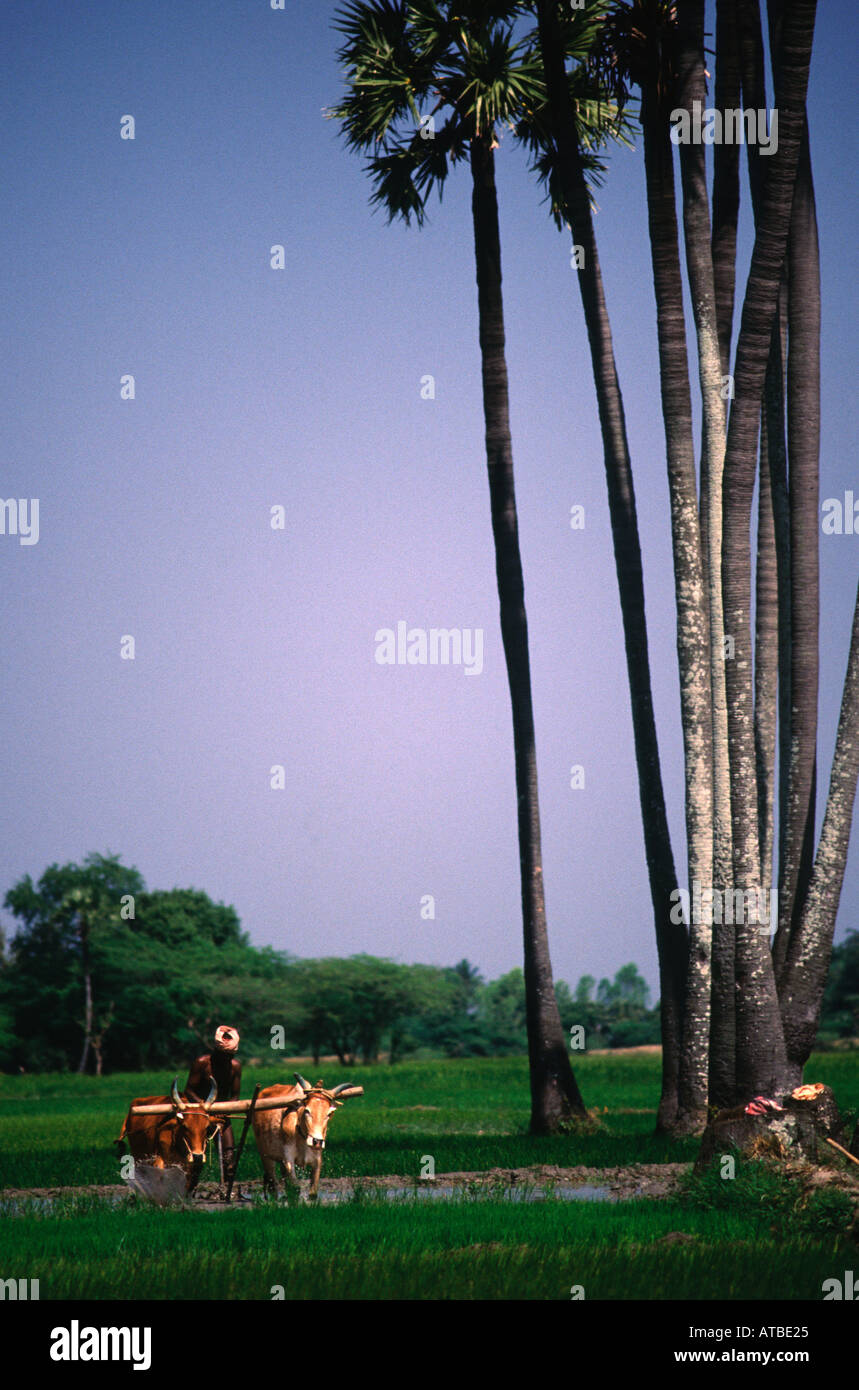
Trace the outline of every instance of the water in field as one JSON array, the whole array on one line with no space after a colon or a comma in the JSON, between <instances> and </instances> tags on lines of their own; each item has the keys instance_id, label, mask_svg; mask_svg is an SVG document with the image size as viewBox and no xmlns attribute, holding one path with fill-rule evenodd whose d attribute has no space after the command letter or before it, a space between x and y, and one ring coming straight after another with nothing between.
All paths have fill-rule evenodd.
<instances>
[{"instance_id":1,"label":"water in field","mask_svg":"<svg viewBox=\"0 0 859 1390\"><path fill-rule=\"evenodd\" d=\"M128 1193L122 1192L100 1194L97 1198L89 1197L85 1189L81 1189L79 1199L63 1196L48 1195L38 1196L20 1196L0 1198L0 1217L18 1215L28 1212L48 1212L60 1205L68 1205L76 1200L103 1203L113 1206L119 1205L127 1200Z\"/></svg>"},{"instance_id":2,"label":"water in field","mask_svg":"<svg viewBox=\"0 0 859 1390\"><path fill-rule=\"evenodd\" d=\"M617 1201L616 1196L606 1187L587 1185L576 1186L559 1184L548 1187L524 1184L504 1188L478 1184L471 1186L459 1184L427 1183L420 1186L368 1186L357 1189L347 1188L327 1189L321 1188L316 1199L316 1206L343 1205L358 1200L368 1202L425 1202L440 1201L463 1202L508 1201L522 1203L542 1202L549 1198L566 1201ZM234 1209L240 1206L249 1209L252 1203L241 1199L228 1208L223 1202L197 1202L193 1204L197 1209L210 1211ZM303 1185L300 1195L293 1199L303 1203L311 1203ZM281 1192L278 1199L281 1205L288 1201Z\"/></svg>"},{"instance_id":3,"label":"water in field","mask_svg":"<svg viewBox=\"0 0 859 1390\"><path fill-rule=\"evenodd\" d=\"M504 1200L532 1203L550 1199L573 1201L615 1201L615 1197L608 1188L589 1185L572 1186L559 1184L549 1188L537 1186L524 1185L498 1189L483 1185L471 1187L455 1184L429 1184L419 1187L390 1187L364 1193L365 1197L380 1197L388 1201L427 1200L450 1200L471 1201ZM318 1198L319 1204L336 1204L355 1199L352 1192L320 1191Z\"/></svg>"},{"instance_id":4,"label":"water in field","mask_svg":"<svg viewBox=\"0 0 859 1390\"><path fill-rule=\"evenodd\" d=\"M365 1187L356 1190L351 1188L321 1189L316 1200L318 1205L340 1205L358 1200L400 1202L452 1201L479 1202L489 1200L533 1203L547 1200L613 1202L618 1199L607 1187L588 1185L575 1186L562 1184L543 1186L524 1184L502 1188L479 1184L427 1183L421 1186ZM26 1211L45 1212L62 1203L68 1203L68 1197L47 1196L0 1198L0 1217L21 1215ZM207 1211L252 1210L257 1204L247 1198L235 1197L230 1205L220 1201L194 1201L191 1205L194 1209ZM115 1205L128 1201L129 1193L101 1194L97 1200ZM302 1188L299 1201L308 1201L306 1189Z\"/></svg>"}]
</instances>

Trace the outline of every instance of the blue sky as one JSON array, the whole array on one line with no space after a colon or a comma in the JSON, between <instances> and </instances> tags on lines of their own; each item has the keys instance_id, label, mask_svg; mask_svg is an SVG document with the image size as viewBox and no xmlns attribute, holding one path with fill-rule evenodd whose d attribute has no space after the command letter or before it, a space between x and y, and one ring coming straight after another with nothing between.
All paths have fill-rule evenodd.
<instances>
[{"instance_id":1,"label":"blue sky","mask_svg":"<svg viewBox=\"0 0 859 1390\"><path fill-rule=\"evenodd\" d=\"M0 887L93 850L117 852L154 887L195 886L234 905L253 940L304 955L362 952L445 964L466 956L491 977L522 963L510 710L498 624L483 437L469 177L458 169L423 231L388 225L368 208L369 182L322 111L340 96L332 5L298 0L275 12L266 0L30 2L0 12L3 218L0 257L7 348L0 370L6 442L1 495L40 498L39 544L0 537L4 802ZM507 137L497 154L514 453L532 659L550 941L556 977L610 974L632 958L656 986L656 960L638 803L621 627L590 363L567 235L555 231L521 153ZM667 490L640 150L613 153L596 225L628 421L639 506L655 694L676 861L684 863L681 748ZM820 5L809 104L824 276L822 499L858 489L851 353L856 277L853 85L857 11L851 0ZM859 566L859 536L822 536L821 783L827 785ZM382 666L374 660L376 630L409 626L484 629L484 669ZM838 932L857 922L859 880L855 833ZM741 276L749 253L748 200L744 195ZM585 506L585 529L570 530L571 505ZM135 375L135 400L119 398L123 374ZM585 766L585 789L570 789L571 765ZM119 139L124 114L135 116L135 140ZM285 529L271 530L270 507L285 507ZM123 635L135 636L135 660L120 659ZM435 896L435 921L419 915L424 894ZM285 246L285 270L269 266L274 244ZM270 788L272 765L285 767L284 790ZM424 375L436 378L435 400L420 398Z\"/></svg>"}]
</instances>

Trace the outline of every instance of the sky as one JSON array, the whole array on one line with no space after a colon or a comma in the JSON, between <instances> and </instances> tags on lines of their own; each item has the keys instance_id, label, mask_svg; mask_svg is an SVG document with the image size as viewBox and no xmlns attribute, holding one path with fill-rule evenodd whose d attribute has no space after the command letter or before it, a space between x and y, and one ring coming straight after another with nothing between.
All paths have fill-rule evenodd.
<instances>
[{"instance_id":1,"label":"sky","mask_svg":"<svg viewBox=\"0 0 859 1390\"><path fill-rule=\"evenodd\" d=\"M30 0L0 8L3 221L0 225L0 287L6 331L0 386L6 441L1 497L39 498L38 543L0 534L3 804L0 898L20 877L100 851L138 867L150 888L195 887L235 907L252 940L303 956L371 954L446 965L467 956L489 979L522 964L511 717L499 626L484 447L469 171L456 169L423 230L391 224L369 207L370 182L323 111L341 96L333 5L317 0L211 0L204 6L185 0ZM569 233L557 233L521 151L508 135L496 152L516 486L530 638L550 944L555 978L602 977L635 960L656 992L657 973L600 434ZM675 858L684 865L683 774L668 503L641 150L613 151L595 222L630 436L644 560L653 683ZM808 97L823 277L821 499L857 494L853 344L856 202L853 91L858 14L853 0L820 5ZM859 568L859 535L821 535L820 815L830 767ZM483 631L483 667L379 664L376 633L398 626ZM859 916L859 846L854 829L837 937ZM739 273L743 284L751 243L745 187ZM584 529L570 528L571 507L584 507ZM283 246L283 269L272 269L271 247ZM571 787L572 766L584 767L584 787ZM127 115L134 116L134 140L120 138Z\"/></svg>"}]
</instances>

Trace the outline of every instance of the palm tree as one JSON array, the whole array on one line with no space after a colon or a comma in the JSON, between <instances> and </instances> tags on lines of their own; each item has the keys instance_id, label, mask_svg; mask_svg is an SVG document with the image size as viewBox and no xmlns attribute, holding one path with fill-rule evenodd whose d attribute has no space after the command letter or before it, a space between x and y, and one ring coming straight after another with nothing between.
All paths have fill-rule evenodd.
<instances>
[{"instance_id":1,"label":"palm tree","mask_svg":"<svg viewBox=\"0 0 859 1390\"><path fill-rule=\"evenodd\" d=\"M736 398L727 433L715 383L730 365L739 163L736 148L728 158L716 150L711 238L702 146L680 147L687 276L695 317L704 426L701 475L700 566L708 592L707 625L711 649L714 887L769 890L772 878L776 710L780 727L779 895L782 916L772 955L748 903L742 923L713 930L710 1039L706 1039L707 979L704 937L692 946L685 1010L677 1129L700 1121L704 1101L731 1104L756 1092L796 1085L814 1040L843 877L859 766L859 596L823 829L813 863L818 642L817 494L819 270L805 98L814 16L812 0L773 0L769 7L781 150L773 160L748 147L756 239L734 370ZM664 110L704 97L703 0L619 0L611 12L598 62L622 99L627 77L640 85L669 468L676 464L686 503L694 489L680 273L670 153L665 140ZM549 98L548 152L538 167L558 186L553 199L588 249L593 237L570 111L575 95L573 78L564 79L564 44L572 29L569 14L549 0L537 0ZM763 49L757 0L717 0L717 108L737 107L766 108ZM749 513L760 458L755 649L750 631L751 570ZM736 642L727 682L719 659L724 631ZM600 396L607 463L610 417ZM606 325L600 339L588 320L591 337L611 349ZM597 293L580 271L583 297ZM694 527L683 532L694 546Z\"/></svg>"},{"instance_id":2,"label":"palm tree","mask_svg":"<svg viewBox=\"0 0 859 1390\"><path fill-rule=\"evenodd\" d=\"M713 146L713 273L722 375L730 374L739 204L739 145L724 142ZM712 1011L710 1018L710 1105L733 1106L735 1086L735 1050L737 1046L737 1017L735 1013L735 944L733 923L713 922ZM714 878L716 887L733 887L733 835L724 833L724 815L730 819L730 774L727 757L727 688L724 667L713 669L713 752L720 765L714 768L714 788L718 788L714 832L719 843L714 848ZM746 0L716 0L716 88L713 102L718 111L735 110L740 103ZM724 613L721 609L721 577L714 575L706 559L719 547L719 566L721 570L721 481L719 499L710 496L706 467L701 470L701 530L711 616L724 635ZM770 695L769 666L756 660L755 675L759 679L761 700L754 705L760 752L767 746L764 713L770 713L765 697ZM766 564L770 550L759 552L759 600L772 599ZM771 617L771 607L760 601L756 609L763 636ZM766 535L766 504L771 491L762 485L762 518ZM719 527L719 542L714 542L708 517ZM713 657L719 656L720 642L713 641ZM755 649L758 658L766 648L766 640ZM763 99L750 105L765 106Z\"/></svg>"},{"instance_id":3,"label":"palm tree","mask_svg":"<svg viewBox=\"0 0 859 1390\"><path fill-rule=\"evenodd\" d=\"M329 114L341 121L350 148L370 153L367 169L375 186L371 201L384 207L390 217L423 223L427 198L434 185L441 189L451 167L468 159L472 178L472 204L487 461L502 636L512 705L531 1091L531 1132L548 1133L586 1112L570 1063L554 991L545 912L535 742L523 576L518 534L509 410L495 162L498 130L539 102L541 75L536 59L511 33L520 5L493 3L442 3L438 0L365 0L342 6L334 25L345 38L338 55L346 70L347 95ZM440 129L430 128L428 116L442 120Z\"/></svg>"},{"instance_id":4,"label":"palm tree","mask_svg":"<svg viewBox=\"0 0 859 1390\"><path fill-rule=\"evenodd\" d=\"M684 236L688 280L696 329L703 428L701 467L701 511L702 567L706 583L709 619L712 738L713 845L712 886L721 899L732 886L732 842L730 776L728 760L725 632L722 599L722 523L726 406L722 390L724 351L730 336L730 316L733 297L733 266L729 273L726 254L714 260L707 186L704 145L682 144L679 151L682 180ZM713 1072L710 1062L710 1041L713 1031L713 1010L729 1059L733 1050L732 1011L726 988L728 978L725 966L734 959L724 922L713 925L708 980L701 970L701 993L707 990L709 1009L699 1002L695 1013L701 1020L701 1038L697 1049L695 1107L687 1122L689 1128L703 1128ZM695 101L706 104L706 75L704 45L704 0L682 0L678 7L678 106L691 112ZM724 160L719 171L723 189L733 190L734 165ZM723 252L726 226L736 214L736 206L729 192L727 210L721 208ZM714 975L714 946L717 957Z\"/></svg>"},{"instance_id":5,"label":"palm tree","mask_svg":"<svg viewBox=\"0 0 859 1390\"><path fill-rule=\"evenodd\" d=\"M805 96L815 14L814 0L773 0L769 12L781 155L764 174L758 153L749 148L750 173L757 237L737 356L737 415L732 417L728 446L736 484L737 517L747 522L748 440L765 359L761 454L755 716L760 872L764 882L769 874L772 839L774 609L777 605L780 746L779 875L779 923L771 959L762 947L754 951L744 931L744 964L757 974L757 1000L740 976L738 996L746 1021L736 1084L737 1094L798 1082L815 1038L845 866L859 766L859 595L857 603L827 804L816 855L813 859L816 768L819 579L818 574L818 447L820 408L819 355L820 292L818 243ZM765 107L762 41L758 0L742 6L741 61L744 105ZM740 770L748 767L749 751L739 712L733 709ZM738 597L746 591L738 539L730 577ZM779 1018L773 1011L773 975L778 992ZM787 380L783 372L788 331ZM757 1012L757 1032L748 1026ZM789 435L785 441L785 401Z\"/></svg>"},{"instance_id":6,"label":"palm tree","mask_svg":"<svg viewBox=\"0 0 859 1390\"><path fill-rule=\"evenodd\" d=\"M634 0L629 6L616 5L609 14L596 60L601 71L623 100L629 82L640 88L649 232L656 308L661 394L670 495L685 772L688 883L709 889L713 883L714 821L713 741L710 611L705 590L683 299L669 112L679 102L681 50L675 5L669 0ZM706 1120L710 1017L712 924L705 913L703 921L689 923L689 959L686 985L676 1130L698 1131ZM711 487L721 472L716 424L712 416L712 383L720 365L717 335L715 354L699 327L699 342L706 342L701 365L708 387L710 461L707 470ZM702 269L704 249L709 260L709 221L705 228L699 214L690 251L693 271ZM684 202L694 213L701 203L690 195L688 176ZM709 315L714 336L718 328L712 304ZM708 521L717 541L711 509Z\"/></svg>"},{"instance_id":7,"label":"palm tree","mask_svg":"<svg viewBox=\"0 0 859 1390\"><path fill-rule=\"evenodd\" d=\"M575 243L583 248L583 263L577 275L589 342L602 436L612 535L623 625L642 821L659 960L662 1055L662 1085L656 1128L669 1131L676 1122L682 1014L688 950L684 926L670 920L677 880L666 810L652 693L641 551L630 451L586 177L591 152L582 148L580 115L585 98L565 77L566 61L572 52L588 52L599 27L593 16L602 17L600 4L562 16L553 0L537 0L540 48L545 73L548 125L521 122L517 130L536 150L535 166L549 187L556 223L570 226Z\"/></svg>"},{"instance_id":8,"label":"palm tree","mask_svg":"<svg viewBox=\"0 0 859 1390\"><path fill-rule=\"evenodd\" d=\"M842 747L842 724L849 728L851 696L855 699L852 649L828 801L816 859L813 863L817 777L816 760L819 657L819 582L818 533L820 396L820 327L821 307L818 235L807 110L804 114L788 245L787 453L789 462L790 640L790 749L784 810L782 879L779 897L780 921L772 949L789 1065L800 1074L815 1038L809 1021L817 1019L830 954L846 854L857 773L851 766L852 749ZM774 5L770 14L770 41L774 52L781 52L783 8Z\"/></svg>"},{"instance_id":9,"label":"palm tree","mask_svg":"<svg viewBox=\"0 0 859 1390\"><path fill-rule=\"evenodd\" d=\"M776 106L779 111L779 145L766 177L736 351L735 392L726 445L723 590L726 629L735 637L735 659L728 664L729 733L735 884L748 888L761 883L760 852L751 670L749 523L756 468L761 403L779 297L782 265L785 257L802 132L815 14L815 0L792 0L786 7L781 58L776 81ZM745 916L737 931L736 968L737 1000L737 1089L739 1094L771 1093L795 1080L795 1070L788 1066L770 951L755 921Z\"/></svg>"},{"instance_id":10,"label":"palm tree","mask_svg":"<svg viewBox=\"0 0 859 1390\"><path fill-rule=\"evenodd\" d=\"M770 884L774 833L775 728L779 729L780 835L778 882L785 882L785 841L791 760L791 573L790 503L787 476L787 449L785 431L785 382L783 364L786 356L787 330L788 276L783 268L777 315L773 326L762 407L760 450L758 546L756 578L755 694L755 735L758 787L758 824L763 887ZM763 43L758 0L751 0L741 8L739 43L743 106L760 111L767 106ZM757 145L748 145L749 173L755 226L762 216L765 163ZM782 938L778 932L774 945L777 977ZM781 890L778 901L784 922ZM778 40L772 46L777 61Z\"/></svg>"},{"instance_id":11,"label":"palm tree","mask_svg":"<svg viewBox=\"0 0 859 1390\"><path fill-rule=\"evenodd\" d=\"M791 218L789 245L787 396L791 585L790 604L792 624L790 756L784 836L784 865L779 897L780 921L774 948L777 977L786 958L789 938L801 913L811 874L815 825L819 655L819 566L818 543L819 509L820 343L821 300L818 237L807 118L804 125Z\"/></svg>"}]
</instances>

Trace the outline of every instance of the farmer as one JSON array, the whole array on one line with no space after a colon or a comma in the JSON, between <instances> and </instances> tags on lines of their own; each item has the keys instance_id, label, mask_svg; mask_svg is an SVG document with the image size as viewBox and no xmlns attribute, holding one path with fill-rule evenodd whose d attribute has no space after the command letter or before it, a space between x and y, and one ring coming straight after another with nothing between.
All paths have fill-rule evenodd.
<instances>
[{"instance_id":1,"label":"farmer","mask_svg":"<svg viewBox=\"0 0 859 1390\"><path fill-rule=\"evenodd\" d=\"M239 1033L233 1028L221 1024L216 1030L213 1050L196 1058L191 1067L183 1093L192 1100L201 1101L208 1096L213 1080L217 1086L217 1101L239 1100L242 1068L236 1054L239 1042ZM234 1155L234 1139L230 1117L225 1117L222 1130L222 1147L225 1181L233 1175Z\"/></svg>"}]
</instances>

